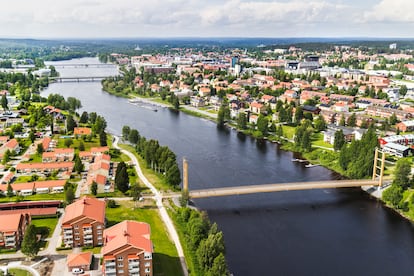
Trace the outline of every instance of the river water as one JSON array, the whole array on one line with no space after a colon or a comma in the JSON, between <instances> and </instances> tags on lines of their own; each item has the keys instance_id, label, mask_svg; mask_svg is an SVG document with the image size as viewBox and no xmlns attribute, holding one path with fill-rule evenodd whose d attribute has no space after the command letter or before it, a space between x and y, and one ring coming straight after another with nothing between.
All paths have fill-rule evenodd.
<instances>
[{"instance_id":1,"label":"river water","mask_svg":"<svg viewBox=\"0 0 414 276\"><path fill-rule=\"evenodd\" d=\"M211 220L216 222L224 233L229 267L233 275L414 275L414 230L411 224L358 189L328 189L324 190L298 191L204 199L197 200L196 205L207 212ZM321 167L306 168L302 163L292 162L293 153L280 150L278 145L267 142L259 143L255 140L228 129L218 129L213 122L158 107L158 112L153 112L153 107L132 105L125 99L114 97L102 91L99 82L64 82L50 85L42 94L59 93L66 97L71 96L80 99L83 106L80 111L96 112L106 118L109 132L120 134L124 124L136 129L145 137L159 140L161 145L167 145L175 152L180 160L185 156L189 162L189 184L191 189L288 182L326 180L341 178L337 174ZM116 68L56 68L64 76L112 75L116 73ZM54 63L96 63L98 59L81 59Z\"/></svg>"}]
</instances>

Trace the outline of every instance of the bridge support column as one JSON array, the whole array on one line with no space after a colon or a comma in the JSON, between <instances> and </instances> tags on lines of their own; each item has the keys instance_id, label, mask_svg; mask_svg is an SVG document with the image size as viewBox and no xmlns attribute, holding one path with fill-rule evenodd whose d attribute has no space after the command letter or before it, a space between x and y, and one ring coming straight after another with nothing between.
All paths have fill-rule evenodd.
<instances>
[{"instance_id":1,"label":"bridge support column","mask_svg":"<svg viewBox=\"0 0 414 276\"><path fill-rule=\"evenodd\" d=\"M376 147L375 152L374 163L373 167L373 171L372 180L376 180L375 179L377 175L377 170L376 172L377 168L378 153L378 149Z\"/></svg>"},{"instance_id":2,"label":"bridge support column","mask_svg":"<svg viewBox=\"0 0 414 276\"><path fill-rule=\"evenodd\" d=\"M184 157L183 160L183 191L189 191L188 188L188 163L186 159Z\"/></svg>"},{"instance_id":3,"label":"bridge support column","mask_svg":"<svg viewBox=\"0 0 414 276\"><path fill-rule=\"evenodd\" d=\"M385 153L382 151L376 148L375 151L374 164L373 169L373 173L372 180L376 180L377 176L378 178L378 187L380 188L382 187L384 170L385 166ZM381 157L378 156L381 154Z\"/></svg>"}]
</instances>

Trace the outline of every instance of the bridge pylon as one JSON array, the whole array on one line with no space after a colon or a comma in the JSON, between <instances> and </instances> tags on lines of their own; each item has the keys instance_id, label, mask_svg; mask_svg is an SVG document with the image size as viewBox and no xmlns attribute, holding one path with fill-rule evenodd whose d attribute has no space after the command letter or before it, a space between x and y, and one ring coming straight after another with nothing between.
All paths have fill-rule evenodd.
<instances>
[{"instance_id":1,"label":"bridge pylon","mask_svg":"<svg viewBox=\"0 0 414 276\"><path fill-rule=\"evenodd\" d=\"M376 148L375 151L374 162L373 171L372 180L376 180L377 176L378 178L378 186L381 187L382 187L383 179L385 164L385 152L381 151L380 149Z\"/></svg>"},{"instance_id":2,"label":"bridge pylon","mask_svg":"<svg viewBox=\"0 0 414 276\"><path fill-rule=\"evenodd\" d=\"M187 158L183 158L183 191L187 191L187 192L189 191L188 182L188 163L186 159Z\"/></svg>"}]
</instances>

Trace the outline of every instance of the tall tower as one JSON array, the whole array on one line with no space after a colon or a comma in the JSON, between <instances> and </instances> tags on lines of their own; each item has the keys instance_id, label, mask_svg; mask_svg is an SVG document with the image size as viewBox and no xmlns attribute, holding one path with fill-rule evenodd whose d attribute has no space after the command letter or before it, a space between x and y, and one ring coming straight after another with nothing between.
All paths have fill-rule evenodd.
<instances>
[{"instance_id":1,"label":"tall tower","mask_svg":"<svg viewBox=\"0 0 414 276\"><path fill-rule=\"evenodd\" d=\"M184 191L188 191L188 163L186 159L184 157L183 160L183 189Z\"/></svg>"}]
</instances>

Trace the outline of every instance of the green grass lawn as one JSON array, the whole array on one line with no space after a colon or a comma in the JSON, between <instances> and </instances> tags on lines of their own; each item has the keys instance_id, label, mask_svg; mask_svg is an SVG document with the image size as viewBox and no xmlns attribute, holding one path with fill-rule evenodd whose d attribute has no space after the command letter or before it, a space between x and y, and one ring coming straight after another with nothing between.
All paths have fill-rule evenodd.
<instances>
[{"instance_id":1,"label":"green grass lawn","mask_svg":"<svg viewBox=\"0 0 414 276\"><path fill-rule=\"evenodd\" d=\"M22 269L14 268L10 268L8 271L9 274L15 276L32 276L32 274L28 271Z\"/></svg>"},{"instance_id":2,"label":"green grass lawn","mask_svg":"<svg viewBox=\"0 0 414 276\"><path fill-rule=\"evenodd\" d=\"M153 263L154 267L154 275L183 275L182 272L178 256L174 245L169 238L167 234L167 231L160 217L155 204L151 204L137 208L134 207L134 203L129 201L124 201L120 202L116 202L120 205L116 208L106 208L106 215L108 222L108 227L125 220L134 220L149 223L151 227L151 237L154 247Z\"/></svg>"},{"instance_id":3,"label":"green grass lawn","mask_svg":"<svg viewBox=\"0 0 414 276\"><path fill-rule=\"evenodd\" d=\"M293 139L293 137L295 133L295 127L291 126L284 125L282 126L283 132L283 136L289 139Z\"/></svg>"},{"instance_id":4,"label":"green grass lawn","mask_svg":"<svg viewBox=\"0 0 414 276\"><path fill-rule=\"evenodd\" d=\"M41 194L28 196L22 197L15 196L11 197L0 197L0 202L4 203L5 202L27 201L31 201L50 200L64 200L64 194L62 193L58 193L54 194Z\"/></svg>"},{"instance_id":5,"label":"green grass lawn","mask_svg":"<svg viewBox=\"0 0 414 276\"><path fill-rule=\"evenodd\" d=\"M34 217L31 222L34 225L38 228L40 234L41 233L42 234L42 238L44 238L51 237L57 224L58 220L58 218L40 218L38 219Z\"/></svg>"},{"instance_id":6,"label":"green grass lawn","mask_svg":"<svg viewBox=\"0 0 414 276\"><path fill-rule=\"evenodd\" d=\"M83 142L85 149L85 151L89 151L91 147L100 147L100 143L98 138L95 138L90 141L91 142L86 141L81 138L71 138L73 143L70 147L75 149L75 152L78 153L79 151L79 146L80 142ZM60 138L59 137L58 142L56 147L59 148L67 148L65 145L65 138Z\"/></svg>"},{"instance_id":7,"label":"green grass lawn","mask_svg":"<svg viewBox=\"0 0 414 276\"><path fill-rule=\"evenodd\" d=\"M92 252L94 254L100 254L101 252L101 248L103 247L101 247L97 246L99 247L87 248L83 247L82 250L82 252Z\"/></svg>"},{"instance_id":8,"label":"green grass lawn","mask_svg":"<svg viewBox=\"0 0 414 276\"><path fill-rule=\"evenodd\" d=\"M312 145L323 147L329 148L333 148L333 145L332 145L328 143L323 141L323 137L324 137L323 133L314 133L312 136Z\"/></svg>"}]
</instances>

